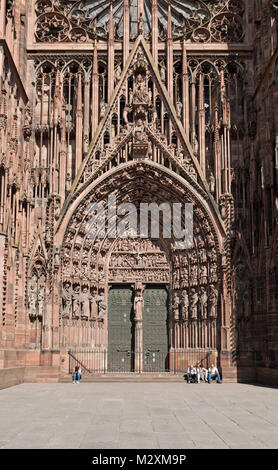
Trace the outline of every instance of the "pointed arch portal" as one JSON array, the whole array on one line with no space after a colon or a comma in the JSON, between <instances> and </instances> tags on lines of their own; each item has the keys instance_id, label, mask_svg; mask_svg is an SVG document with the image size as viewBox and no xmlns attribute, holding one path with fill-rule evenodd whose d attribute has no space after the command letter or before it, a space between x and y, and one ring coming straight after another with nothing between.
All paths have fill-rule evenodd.
<instances>
[{"instance_id":1,"label":"pointed arch portal","mask_svg":"<svg viewBox=\"0 0 278 470\"><path fill-rule=\"evenodd\" d=\"M61 219L55 237L61 248L61 266L59 274L61 301L59 309L60 327L60 346L64 348L107 351L107 368L111 371L159 372L169 370L171 363L171 351L184 351L201 352L205 356L208 351L214 351L217 355L221 326L221 298L223 293L221 257L223 229L208 202L183 179L166 168L150 161L132 161L111 170L90 183L78 196ZM164 238L161 230L157 239L136 237L126 238L109 238L109 231L103 239L91 237L86 229L90 216L87 209L90 204L103 201L106 215L108 197L111 192L117 197L117 203L132 203L136 208L141 203L191 203L193 207L193 244L191 249L181 250L175 248L174 238Z\"/></svg>"}]
</instances>

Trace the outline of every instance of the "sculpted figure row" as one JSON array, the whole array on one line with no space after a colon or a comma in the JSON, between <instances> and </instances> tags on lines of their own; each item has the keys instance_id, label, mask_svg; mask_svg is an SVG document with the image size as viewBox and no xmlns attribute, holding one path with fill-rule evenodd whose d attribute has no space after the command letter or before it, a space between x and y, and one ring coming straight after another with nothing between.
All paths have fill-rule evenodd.
<instances>
[{"instance_id":1,"label":"sculpted figure row","mask_svg":"<svg viewBox=\"0 0 278 470\"><path fill-rule=\"evenodd\" d=\"M209 318L213 319L217 317L217 312L218 290L212 283L207 290L203 285L199 290L192 288L189 290L183 290L180 296L176 291L173 298L172 309L173 317L175 321L191 319L205 319Z\"/></svg>"},{"instance_id":2,"label":"sculpted figure row","mask_svg":"<svg viewBox=\"0 0 278 470\"><path fill-rule=\"evenodd\" d=\"M88 286L83 286L81 290L80 284L75 285L72 290L70 282L65 282L62 293L62 303L61 307L62 311L62 317L67 318L80 318L78 317L94 318L98 317L100 318L104 318L106 311L106 305L103 296L97 297L92 295L89 290Z\"/></svg>"}]
</instances>

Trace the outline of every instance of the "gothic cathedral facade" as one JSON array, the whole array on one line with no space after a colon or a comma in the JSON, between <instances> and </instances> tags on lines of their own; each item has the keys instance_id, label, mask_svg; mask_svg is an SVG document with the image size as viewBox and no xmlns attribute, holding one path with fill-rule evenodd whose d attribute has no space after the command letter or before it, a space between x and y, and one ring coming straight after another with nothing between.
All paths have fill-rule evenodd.
<instances>
[{"instance_id":1,"label":"gothic cathedral facade","mask_svg":"<svg viewBox=\"0 0 278 470\"><path fill-rule=\"evenodd\" d=\"M278 384L277 181L278 155L278 1L266 0L1 0L0 27L0 387L29 380L57 380L68 372L70 354L98 354L99 372L171 372L185 369L187 362L208 357L219 366L224 380L256 380ZM190 203L193 207L193 243L189 249L177 249L173 238L132 236L124 238L107 234L101 238L88 234L89 206L101 202L104 216L108 214L108 198L113 194L119 204Z\"/></svg>"}]
</instances>

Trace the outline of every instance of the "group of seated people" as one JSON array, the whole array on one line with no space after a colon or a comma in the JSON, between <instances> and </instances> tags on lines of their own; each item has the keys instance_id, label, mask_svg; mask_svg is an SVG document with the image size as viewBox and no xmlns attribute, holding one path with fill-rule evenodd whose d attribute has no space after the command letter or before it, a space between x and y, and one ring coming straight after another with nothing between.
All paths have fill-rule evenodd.
<instances>
[{"instance_id":1,"label":"group of seated people","mask_svg":"<svg viewBox=\"0 0 278 470\"><path fill-rule=\"evenodd\" d=\"M190 367L188 367L187 372L185 376L187 383L198 383L202 380L210 384L211 384L211 381L216 379L218 383L222 383L220 375L218 370L217 368L213 363L209 369L207 369L201 364L200 366L196 366L190 365Z\"/></svg>"}]
</instances>

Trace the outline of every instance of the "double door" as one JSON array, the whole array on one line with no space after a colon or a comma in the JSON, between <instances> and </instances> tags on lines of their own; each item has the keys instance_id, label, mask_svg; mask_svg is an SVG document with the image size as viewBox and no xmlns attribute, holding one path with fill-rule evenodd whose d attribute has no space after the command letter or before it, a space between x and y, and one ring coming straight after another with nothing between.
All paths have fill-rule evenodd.
<instances>
[{"instance_id":1,"label":"double door","mask_svg":"<svg viewBox=\"0 0 278 470\"><path fill-rule=\"evenodd\" d=\"M164 286L146 286L143 295L144 301L143 322L140 326L134 322L134 293L131 286L111 286L109 293L108 341L108 370L112 372L131 372L135 371L154 372L163 372L168 370L168 296L167 291ZM142 328L142 344L135 346L136 328Z\"/></svg>"}]
</instances>

